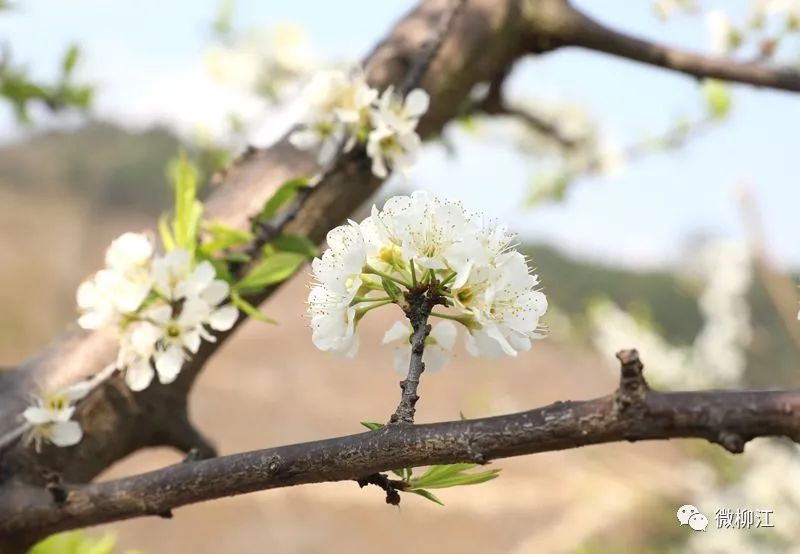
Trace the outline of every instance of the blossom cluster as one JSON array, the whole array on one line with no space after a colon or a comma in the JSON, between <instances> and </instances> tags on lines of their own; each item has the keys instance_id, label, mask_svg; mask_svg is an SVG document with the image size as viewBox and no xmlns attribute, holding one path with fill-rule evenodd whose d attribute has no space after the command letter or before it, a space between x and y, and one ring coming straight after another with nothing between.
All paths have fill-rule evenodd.
<instances>
[{"instance_id":1,"label":"blossom cluster","mask_svg":"<svg viewBox=\"0 0 800 554\"><path fill-rule=\"evenodd\" d=\"M420 117L427 111L429 104L429 95L422 89L413 90L404 98L390 86L381 93L369 85L362 71L325 70L315 74L306 88L303 95L307 111L302 127L290 135L290 142L297 148L303 150L318 149L318 162L323 165L329 163L340 149L349 152L357 143L366 144L366 151L372 162L372 173L381 178L387 177L391 171L397 170L403 172L415 161L421 142L416 130Z\"/></svg>"},{"instance_id":2,"label":"blossom cluster","mask_svg":"<svg viewBox=\"0 0 800 554\"><path fill-rule=\"evenodd\" d=\"M85 329L111 328L119 335L120 348L116 364L118 369L124 370L126 383L134 392L147 388L156 374L163 385L174 381L188 357L198 351L203 340L212 342L216 339L210 331L225 331L232 328L238 317L238 309L231 304L223 304L230 292L228 283L217 278L213 265L207 261L197 263L186 250L176 248L159 257L155 255L153 243L146 234L125 233L112 242L106 253L106 267L79 286L77 293L77 303L82 313L77 323Z\"/></svg>"},{"instance_id":3,"label":"blossom cluster","mask_svg":"<svg viewBox=\"0 0 800 554\"><path fill-rule=\"evenodd\" d=\"M382 210L373 206L371 215L359 224L352 221L331 231L327 237L328 249L311 263L315 281L308 298L314 344L319 348L353 356L358 348L357 324L367 311L391 303L403 304L406 294L415 290L432 289L443 298L444 311L433 311L432 316L459 323L466 329L466 348L473 355L515 355L530 348L532 339L540 338L539 321L547 309L547 298L538 288L538 277L532 273L525 257L513 247L514 236L505 227L488 223L481 214L467 212L461 203L415 191L411 196L396 196L387 200ZM452 323L442 327L435 326L428 339L427 358L434 366L443 363L429 358L453 348L456 332ZM411 328L402 323L387 331L384 342L401 339L407 350L396 358L401 363L406 360Z\"/></svg>"}]
</instances>

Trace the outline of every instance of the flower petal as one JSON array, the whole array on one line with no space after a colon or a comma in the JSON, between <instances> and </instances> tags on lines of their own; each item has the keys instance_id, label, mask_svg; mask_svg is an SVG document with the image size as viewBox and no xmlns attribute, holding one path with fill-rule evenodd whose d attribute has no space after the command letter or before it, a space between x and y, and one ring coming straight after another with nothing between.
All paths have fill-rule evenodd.
<instances>
[{"instance_id":1,"label":"flower petal","mask_svg":"<svg viewBox=\"0 0 800 554\"><path fill-rule=\"evenodd\" d=\"M232 328L236 322L239 316L239 311L233 304L228 304L217 309L211 314L208 320L208 323L211 328L217 331L226 331Z\"/></svg>"},{"instance_id":2,"label":"flower petal","mask_svg":"<svg viewBox=\"0 0 800 554\"><path fill-rule=\"evenodd\" d=\"M65 421L52 424L49 430L49 440L58 447L65 447L75 445L81 441L83 434L80 424L75 421Z\"/></svg>"},{"instance_id":3,"label":"flower petal","mask_svg":"<svg viewBox=\"0 0 800 554\"><path fill-rule=\"evenodd\" d=\"M185 359L183 349L179 346L175 345L171 345L167 350L156 354L155 359L155 364L159 379L162 384L168 384L173 382L177 377L180 372Z\"/></svg>"}]
</instances>

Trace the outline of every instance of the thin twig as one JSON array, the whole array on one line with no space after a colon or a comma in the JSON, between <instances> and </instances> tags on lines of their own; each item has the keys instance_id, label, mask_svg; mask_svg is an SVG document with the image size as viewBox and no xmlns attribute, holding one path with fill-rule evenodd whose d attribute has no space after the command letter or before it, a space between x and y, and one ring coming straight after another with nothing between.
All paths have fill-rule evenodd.
<instances>
[{"instance_id":1,"label":"thin twig","mask_svg":"<svg viewBox=\"0 0 800 554\"><path fill-rule=\"evenodd\" d=\"M421 376L425 369L425 364L423 360L425 342L431 330L431 326L428 322L433 306L442 303L442 299L436 292L435 287L424 285L406 294L407 307L406 313L413 330L410 340L411 346L411 353L407 378L400 382L402 393L400 403L390 419L389 424L400 423L414 424L415 404L419 399L417 392Z\"/></svg>"}]
</instances>

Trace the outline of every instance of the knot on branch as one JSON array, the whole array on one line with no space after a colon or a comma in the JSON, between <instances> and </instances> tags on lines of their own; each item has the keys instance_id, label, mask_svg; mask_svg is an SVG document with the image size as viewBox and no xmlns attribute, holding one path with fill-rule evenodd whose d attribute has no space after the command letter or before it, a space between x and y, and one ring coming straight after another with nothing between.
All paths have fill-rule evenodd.
<instances>
[{"instance_id":1,"label":"knot on branch","mask_svg":"<svg viewBox=\"0 0 800 554\"><path fill-rule=\"evenodd\" d=\"M736 454L744 452L744 448L747 441L739 434L731 431L723 430L718 435L715 442L731 453Z\"/></svg>"},{"instance_id":2,"label":"knot on branch","mask_svg":"<svg viewBox=\"0 0 800 554\"><path fill-rule=\"evenodd\" d=\"M620 384L615 396L615 402L616 406L619 411L624 411L628 410L632 407L640 406L644 404L645 397L649 387L643 375L643 365L639 357L638 351L633 349L619 351L616 355L621 365L621 371Z\"/></svg>"},{"instance_id":3,"label":"knot on branch","mask_svg":"<svg viewBox=\"0 0 800 554\"><path fill-rule=\"evenodd\" d=\"M400 501L399 487L398 489L399 482L390 479L384 474L377 473L358 479L357 482L360 488L363 488L370 484L380 487L386 494L386 503L392 505L399 505Z\"/></svg>"},{"instance_id":4,"label":"knot on branch","mask_svg":"<svg viewBox=\"0 0 800 554\"><path fill-rule=\"evenodd\" d=\"M62 481L61 476L57 473L53 472L49 472L44 475L45 481L46 479L45 487L56 505L61 506L66 503L68 496L68 492Z\"/></svg>"}]
</instances>

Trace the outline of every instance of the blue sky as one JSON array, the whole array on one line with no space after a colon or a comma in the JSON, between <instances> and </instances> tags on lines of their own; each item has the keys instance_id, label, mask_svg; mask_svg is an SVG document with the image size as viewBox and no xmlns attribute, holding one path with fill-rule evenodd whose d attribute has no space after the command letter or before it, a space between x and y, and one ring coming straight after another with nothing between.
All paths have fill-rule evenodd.
<instances>
[{"instance_id":1,"label":"blue sky","mask_svg":"<svg viewBox=\"0 0 800 554\"><path fill-rule=\"evenodd\" d=\"M675 154L651 156L610 177L582 179L566 203L525 211L519 208L537 166L501 144L492 144L460 132L452 135L460 154L451 160L439 145L429 146L406 186L420 187L463 198L467 204L487 211L533 239L547 240L577 253L629 265L650 265L679 261L690 238L702 234L743 237L743 227L731 189L744 182L754 188L763 215L770 252L783 264L800 267L796 213L800 205L798 142L792 133L800 117L800 96L737 85L734 90L735 109L728 123ZM219 0L113 2L106 0L20 0L18 10L0 17L0 34L12 44L17 58L26 61L42 77L51 76L66 43L80 41L85 53L84 76L99 84L96 113L138 125L164 119L180 124L215 113L224 102L236 101L203 89L199 59L209 40L208 26ZM664 128L677 116L699 112L697 84L687 77L594 53L569 49L523 62L510 82L511 97L538 96L567 98L584 104L621 145ZM323 2L307 0L290 2L239 0L235 20L239 27L264 26L285 21L299 22L309 30L315 50L337 59L359 59L400 15L415 3L409 0ZM647 1L599 0L578 2L601 19L650 38L698 50L707 49L707 34L701 18L678 18L664 25L653 16ZM8 140L20 134L9 113L0 112L0 139ZM741 14L746 2L703 2L706 7L725 7L731 14Z\"/></svg>"}]
</instances>

